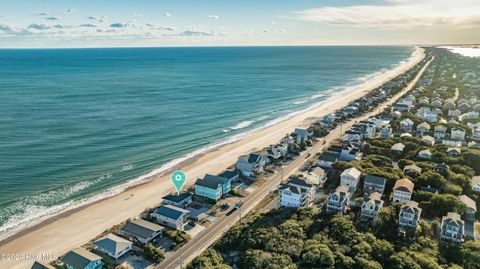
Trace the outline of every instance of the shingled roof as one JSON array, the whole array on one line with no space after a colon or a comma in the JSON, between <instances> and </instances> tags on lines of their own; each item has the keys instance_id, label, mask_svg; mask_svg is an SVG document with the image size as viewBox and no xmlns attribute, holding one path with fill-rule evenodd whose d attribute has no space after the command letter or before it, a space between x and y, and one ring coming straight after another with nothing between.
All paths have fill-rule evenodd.
<instances>
[{"instance_id":1,"label":"shingled roof","mask_svg":"<svg viewBox=\"0 0 480 269\"><path fill-rule=\"evenodd\" d=\"M408 192L412 193L414 188L414 183L410 180L406 178L398 180L397 180L395 184L393 189L396 190L404 191L408 191Z\"/></svg>"}]
</instances>

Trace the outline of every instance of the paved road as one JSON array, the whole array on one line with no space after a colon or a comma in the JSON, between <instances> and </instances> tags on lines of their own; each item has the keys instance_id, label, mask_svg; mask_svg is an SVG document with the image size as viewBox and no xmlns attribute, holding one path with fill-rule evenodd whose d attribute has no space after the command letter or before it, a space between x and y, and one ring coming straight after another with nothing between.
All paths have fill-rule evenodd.
<instances>
[{"instance_id":1,"label":"paved road","mask_svg":"<svg viewBox=\"0 0 480 269\"><path fill-rule=\"evenodd\" d=\"M229 216L222 216L215 222L201 233L189 241L182 247L170 255L160 264L154 267L158 269L173 269L182 268L189 262L199 255L217 240L231 227L240 220L242 214L244 215L254 208L257 204L280 184L282 180L288 177L299 170L307 161L321 151L335 140L341 137L343 131L348 129L357 122L367 119L378 114L378 112L386 108L396 102L400 97L413 88L421 76L433 60L428 61L418 74L402 91L379 106L373 111L362 116L350 120L337 127L313 146L304 151L300 156L289 164L283 167L283 173L276 173L246 198L244 200L241 209Z\"/></svg>"}]
</instances>

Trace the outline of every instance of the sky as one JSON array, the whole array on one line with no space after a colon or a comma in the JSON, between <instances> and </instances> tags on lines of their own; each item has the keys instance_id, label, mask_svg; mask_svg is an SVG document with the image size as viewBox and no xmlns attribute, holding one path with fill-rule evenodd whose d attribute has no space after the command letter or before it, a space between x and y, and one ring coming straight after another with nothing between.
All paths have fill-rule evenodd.
<instances>
[{"instance_id":1,"label":"sky","mask_svg":"<svg viewBox=\"0 0 480 269\"><path fill-rule=\"evenodd\" d=\"M12 1L0 0L0 48L102 47L163 46L236 46L269 45L414 45L480 43L480 0L275 0L138 0L134 1L92 0L53 0L49 1L33 0Z\"/></svg>"}]
</instances>

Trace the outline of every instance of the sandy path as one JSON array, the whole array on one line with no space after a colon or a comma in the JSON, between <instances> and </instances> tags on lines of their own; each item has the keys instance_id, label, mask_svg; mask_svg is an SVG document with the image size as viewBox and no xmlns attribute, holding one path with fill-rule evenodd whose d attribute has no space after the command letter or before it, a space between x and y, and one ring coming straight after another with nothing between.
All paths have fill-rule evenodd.
<instances>
[{"instance_id":1,"label":"sandy path","mask_svg":"<svg viewBox=\"0 0 480 269\"><path fill-rule=\"evenodd\" d=\"M160 203L161 197L173 191L173 186L167 177L163 176L145 184L130 189L116 196L98 202L77 210L63 214L0 243L0 268L29 268L35 257L41 258L41 255L48 255L59 256L72 249L84 244L108 228L129 218L136 216L145 209ZM351 92L338 96L322 105L316 107L276 124L252 133L240 140L207 153L180 168L187 173L189 179L187 185L193 184L196 178L201 177L207 173L218 173L234 163L238 156L248 153L255 149L259 149L278 142L285 134L292 132L295 127L306 126L314 119L329 113L364 95L369 91L397 75L407 70L424 58L424 51L419 49L411 60L400 66L363 84ZM19 255L16 261L6 260L5 254L12 254Z\"/></svg>"}]
</instances>

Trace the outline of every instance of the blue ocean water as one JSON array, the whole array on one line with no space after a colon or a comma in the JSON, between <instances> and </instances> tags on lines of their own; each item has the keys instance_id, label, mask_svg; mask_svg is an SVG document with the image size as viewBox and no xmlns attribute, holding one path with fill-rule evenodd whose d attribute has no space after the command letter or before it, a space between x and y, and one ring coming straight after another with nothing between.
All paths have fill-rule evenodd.
<instances>
[{"instance_id":1,"label":"blue ocean water","mask_svg":"<svg viewBox=\"0 0 480 269\"><path fill-rule=\"evenodd\" d=\"M156 48L0 50L0 239L5 236L42 218L78 205L80 201L102 194L108 189L133 180L180 157L232 136L260 127L274 120L322 101L342 89L360 82L397 65L411 56L414 47L230 47L208 48Z\"/></svg>"}]
</instances>

